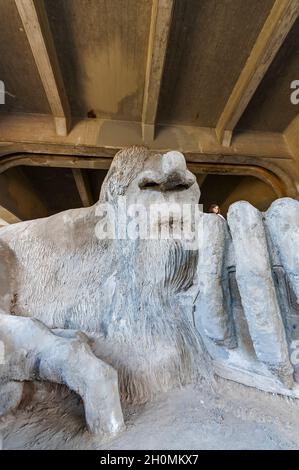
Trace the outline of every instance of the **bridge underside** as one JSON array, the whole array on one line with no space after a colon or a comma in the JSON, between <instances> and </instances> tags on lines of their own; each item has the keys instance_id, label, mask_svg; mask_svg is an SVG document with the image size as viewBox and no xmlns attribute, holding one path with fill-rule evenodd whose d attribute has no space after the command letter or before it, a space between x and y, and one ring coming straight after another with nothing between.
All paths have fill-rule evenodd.
<instances>
[{"instance_id":1,"label":"bridge underside","mask_svg":"<svg viewBox=\"0 0 299 470\"><path fill-rule=\"evenodd\" d=\"M184 152L190 168L197 176L202 193L201 201L205 207L214 201L220 204L224 213L233 201L247 199L261 210L265 210L275 198L283 196L298 198L299 178L299 105L291 99L293 82L299 79L299 2L295 0L218 1L206 0L90 0L7 0L0 3L0 16L6 19L0 30L0 75L5 91L0 110L0 225L50 215L65 209L91 205L97 200L102 181L117 150L129 145L144 145L157 152L175 149Z\"/></svg>"}]
</instances>

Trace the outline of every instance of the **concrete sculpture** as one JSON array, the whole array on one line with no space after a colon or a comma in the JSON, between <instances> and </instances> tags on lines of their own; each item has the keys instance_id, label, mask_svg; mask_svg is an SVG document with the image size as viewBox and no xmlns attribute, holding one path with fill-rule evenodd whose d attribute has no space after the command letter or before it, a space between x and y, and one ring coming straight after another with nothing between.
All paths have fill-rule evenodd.
<instances>
[{"instance_id":1,"label":"concrete sculpture","mask_svg":"<svg viewBox=\"0 0 299 470\"><path fill-rule=\"evenodd\" d=\"M4 345L4 360L0 370L0 415L17 406L21 399L23 380L44 380L63 383L83 397L87 423L91 431L114 434L123 428L120 400L139 403L149 400L158 393L216 372L224 377L262 389L299 397L294 380L298 379L298 369L294 360L298 307L299 202L287 198L275 201L266 214L262 214L248 203L242 202L231 205L227 223L216 215L199 213L192 220L188 230L197 234L196 246L176 238L183 221L181 209L185 204L195 208L201 194L195 176L188 171L184 157L178 152L169 152L163 155L153 153L142 147L131 147L116 155L102 187L99 202L93 207L66 211L51 217L6 227L0 230L0 339ZM153 207L159 208L159 217L148 217ZM166 227L167 237L152 237L152 233L162 233ZM161 211L161 207L172 207L171 214Z\"/></svg>"}]
</instances>

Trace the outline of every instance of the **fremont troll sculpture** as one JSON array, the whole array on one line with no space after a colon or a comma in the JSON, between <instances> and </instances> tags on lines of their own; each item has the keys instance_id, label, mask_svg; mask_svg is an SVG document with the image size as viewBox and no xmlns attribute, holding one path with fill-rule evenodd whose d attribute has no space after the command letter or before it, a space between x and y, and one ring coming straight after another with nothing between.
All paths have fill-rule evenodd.
<instances>
[{"instance_id":1,"label":"fremont troll sculpture","mask_svg":"<svg viewBox=\"0 0 299 470\"><path fill-rule=\"evenodd\" d=\"M42 380L65 384L80 395L84 402L87 425L92 432L115 434L124 427L120 401L142 403L152 399L158 393L190 382L201 376L207 377L214 372L224 377L263 389L296 396L298 392L294 380L298 378L293 346L296 339L299 287L299 202L286 198L275 201L264 215L245 201L231 205L228 215L228 224L218 216L199 212L188 229L198 235L193 243L188 243L176 236L182 224L182 212L176 209L185 206L195 207L199 203L200 192L195 176L189 172L183 155L178 152L156 154L142 147L131 147L118 152L103 183L98 203L89 208L69 210L45 219L20 223L0 229L0 339L4 345L3 363L0 367L0 415L16 407L21 400L23 381ZM148 219L144 233L140 227L153 207L172 207L171 215ZM167 237L151 237L152 232L160 232L168 228ZM139 211L139 226L132 225L132 214ZM119 201L125 202L125 209L120 208Z\"/></svg>"}]
</instances>

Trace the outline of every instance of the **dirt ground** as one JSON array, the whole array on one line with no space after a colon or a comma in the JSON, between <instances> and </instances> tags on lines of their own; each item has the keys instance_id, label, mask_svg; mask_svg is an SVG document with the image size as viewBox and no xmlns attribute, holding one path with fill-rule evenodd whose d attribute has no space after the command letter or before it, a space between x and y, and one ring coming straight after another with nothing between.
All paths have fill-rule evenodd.
<instances>
[{"instance_id":1,"label":"dirt ground","mask_svg":"<svg viewBox=\"0 0 299 470\"><path fill-rule=\"evenodd\" d=\"M123 450L134 449L246 449L299 449L299 401L294 400L262 392L230 382L218 379L216 394L206 383L199 386L189 386L160 396L156 402L137 407L128 407L124 410L127 428L122 434L110 441L103 441L100 436L90 436L84 427L84 415L82 403L76 395L67 393L63 388L39 391L34 404L21 407L14 416L10 414L1 425L4 449L119 449Z\"/></svg>"}]
</instances>

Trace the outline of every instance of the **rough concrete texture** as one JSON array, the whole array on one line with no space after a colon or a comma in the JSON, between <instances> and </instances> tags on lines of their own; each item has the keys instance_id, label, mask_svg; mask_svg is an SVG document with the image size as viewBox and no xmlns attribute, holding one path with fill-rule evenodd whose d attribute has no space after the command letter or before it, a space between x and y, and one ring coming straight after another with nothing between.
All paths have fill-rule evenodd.
<instances>
[{"instance_id":1,"label":"rough concrete texture","mask_svg":"<svg viewBox=\"0 0 299 470\"><path fill-rule=\"evenodd\" d=\"M272 276L266 236L261 213L247 202L243 201L232 205L228 212L228 221L232 237L235 254L236 270L236 276L244 310L247 320L255 351L259 359L263 362L280 377L282 381L288 385L292 386L292 377L293 369L290 363L286 338Z\"/></svg>"},{"instance_id":2,"label":"rough concrete texture","mask_svg":"<svg viewBox=\"0 0 299 470\"><path fill-rule=\"evenodd\" d=\"M198 389L190 386L160 395L157 401L137 406L128 405L123 408L127 430L108 442L97 435L90 435L85 428L83 407L77 396L60 389L45 392L40 390L36 392L35 405L21 406L16 416L9 415L2 424L3 449L111 449L120 450L143 449L269 449L276 450L299 449L299 409L297 401L262 392L232 382L222 381L217 384L217 393L213 394L210 387L204 386Z\"/></svg>"},{"instance_id":3,"label":"rough concrete texture","mask_svg":"<svg viewBox=\"0 0 299 470\"><path fill-rule=\"evenodd\" d=\"M0 289L0 344L1 348L0 363L0 418L20 404L24 391L23 383L27 381L42 380L64 384L80 395L84 403L86 421L89 432L112 436L123 429L124 425L118 388L118 381L117 372L110 366L94 356L88 343L88 338L82 333L69 330L50 330L42 323L36 319L12 316L5 313L10 310L15 284L14 254L5 243L0 242L0 276L1 280Z\"/></svg>"},{"instance_id":4,"label":"rough concrete texture","mask_svg":"<svg viewBox=\"0 0 299 470\"><path fill-rule=\"evenodd\" d=\"M264 218L254 207L243 201L230 207L227 224L217 216L201 214L204 229L197 249L190 249L174 236L161 240L143 240L137 232L135 239L126 239L118 234L120 230L135 230L123 217L124 208L117 210L118 201L124 196L128 207L137 203L147 210L153 205L197 204L200 193L195 177L187 170L184 158L178 151L163 155L150 153L146 148L131 147L117 154L103 184L99 202L93 207L67 211L51 217L2 228L0 232L0 275L4 280L1 293L1 307L7 313L0 316L0 333L13 361L1 369L3 410L9 411L6 391L14 381L40 380L65 384L80 395L84 402L87 424L91 430L111 434L123 428L118 392L123 403L138 405L157 399L163 393L196 381L200 376L210 380L215 367L217 374L254 387L299 396L292 377L293 369L289 360L290 346L285 331L284 307L290 299L283 295L278 298L277 287L273 279L273 253L269 243L272 239L281 268L297 293L297 266L290 254L284 231L289 231L292 242L297 247L299 242L293 232L298 225L297 202L288 199L275 203ZM171 221L163 215L159 222L151 220L151 229L177 228L181 223L180 212L173 210ZM49 409L46 394L39 408L42 417ZM103 212L102 203L110 203L117 215ZM278 233L273 234L272 219L281 217ZM106 229L110 222L108 239L99 240L98 235ZM16 391L13 405L20 403L20 394ZM182 402L194 398L183 391ZM294 220L287 219L288 207ZM119 239L110 238L117 231ZM191 424L187 416L185 426Z\"/></svg>"},{"instance_id":5,"label":"rough concrete texture","mask_svg":"<svg viewBox=\"0 0 299 470\"><path fill-rule=\"evenodd\" d=\"M82 331L94 338L94 349L99 357L114 367L118 372L122 399L137 402L145 402L156 393L190 381L202 369L204 360L200 360L200 337L189 321L179 310L176 300L177 293L188 288L192 283L197 257L195 252L187 252L176 240L97 240L96 231L101 223L96 205L90 208L67 211L49 218L19 224L1 230L0 239L9 245L16 258L16 289L11 310L15 315L30 316L37 318L50 328L73 329ZM119 153L115 158L102 188L100 202L110 202L115 207L119 196L126 195L127 206L138 201L147 207L152 203L197 202L200 194L195 178L186 168L185 160L181 154L165 167L168 173L162 171L163 156L151 155L144 148L133 148ZM150 171L151 184L159 186L159 190L143 187L144 177L149 178ZM175 186L180 186L176 192Z\"/></svg>"},{"instance_id":6,"label":"rough concrete texture","mask_svg":"<svg viewBox=\"0 0 299 470\"><path fill-rule=\"evenodd\" d=\"M0 407L3 411L0 416L20 402L20 389L14 389L12 381L19 382L34 380L43 380L66 385L82 397L84 404L87 427L93 433L101 433L105 435L113 435L123 429L124 425L118 389L117 373L112 367L96 358L87 343L87 338L81 333L76 333L72 336L66 337L51 332L46 326L36 319L16 317L0 313L0 341L4 342L5 350L4 364L0 365L1 378L0 383ZM9 388L13 394L3 393ZM12 395L15 397L12 404Z\"/></svg>"},{"instance_id":7,"label":"rough concrete texture","mask_svg":"<svg viewBox=\"0 0 299 470\"><path fill-rule=\"evenodd\" d=\"M200 252L197 268L197 278L199 294L197 298L195 322L203 331L205 335L212 339L216 344L225 345L229 347L236 346L234 338L234 332L229 314L225 304L224 294L222 286L223 278L223 267L225 256L227 229L227 224L222 218L213 216L215 214L205 214L203 226L203 242L202 244L203 248Z\"/></svg>"},{"instance_id":8,"label":"rough concrete texture","mask_svg":"<svg viewBox=\"0 0 299 470\"><path fill-rule=\"evenodd\" d=\"M283 198L273 202L266 214L266 224L269 230L271 238L280 256L280 260L289 278L297 298L298 303L299 301L299 217L299 202L290 198Z\"/></svg>"},{"instance_id":9,"label":"rough concrete texture","mask_svg":"<svg viewBox=\"0 0 299 470\"><path fill-rule=\"evenodd\" d=\"M0 308L7 312L11 311L10 310L14 288L13 284L14 278L14 257L12 252L6 244L0 241Z\"/></svg>"}]
</instances>

